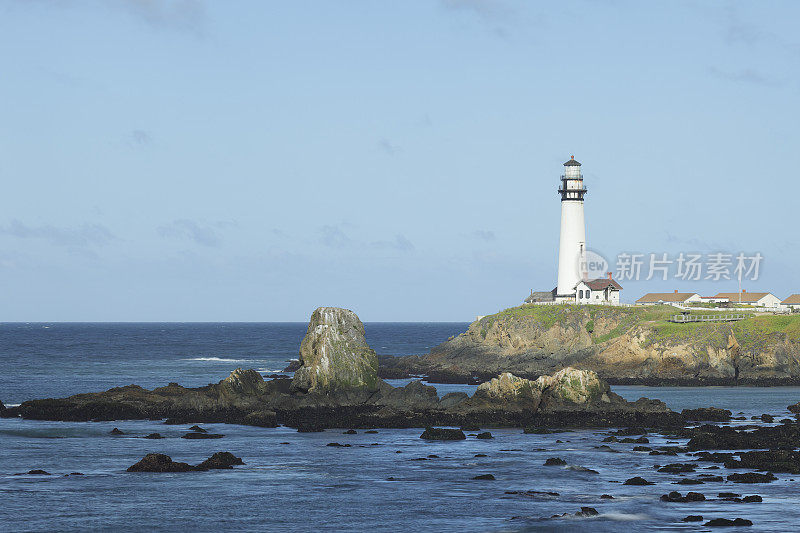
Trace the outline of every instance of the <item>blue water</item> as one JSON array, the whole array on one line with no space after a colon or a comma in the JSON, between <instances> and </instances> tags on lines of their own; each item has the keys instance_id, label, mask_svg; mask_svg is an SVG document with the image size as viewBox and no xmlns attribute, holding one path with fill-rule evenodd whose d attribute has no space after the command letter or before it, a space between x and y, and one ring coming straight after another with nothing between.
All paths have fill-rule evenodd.
<instances>
[{"instance_id":1,"label":"blue water","mask_svg":"<svg viewBox=\"0 0 800 533\"><path fill-rule=\"evenodd\" d=\"M285 428L259 428L208 423L207 429L227 435L218 441L193 441L178 438L187 428L150 421L68 423L0 419L0 531L158 530L305 531L316 530L531 531L705 530L679 521L688 514L702 514L705 518L741 516L753 520L758 531L788 531L800 522L800 491L792 476L778 474L779 481L766 485L709 484L686 487L671 484L678 476L654 472L653 466L692 458L654 456L632 451L633 444L613 444L617 454L596 449L605 433L591 430L526 436L519 429L492 430L495 439L434 443L419 440L420 429L380 430L378 434L343 435L341 429L308 434ZM201 385L222 379L236 366L257 368L266 374L283 368L296 355L306 324L0 324L0 399L6 403L108 388L133 382L151 388L174 380L185 385ZM752 416L764 412L787 416L786 406L800 400L800 388L672 388L614 387L628 400L644 396L661 398L675 409L714 405ZM466 324L366 324L367 338L379 353L398 355L421 353L466 328ZM221 450L231 451L247 463L231 471L173 474L130 474L124 470L148 452L164 452L177 460L196 463ZM764 496L764 504L739 504L711 501L689 504L664 504L657 497L671 490L695 490L714 498L719 490ZM544 459L555 456L598 471L598 475L561 467L543 467ZM576 512L583 505L598 509L599 517L550 519L550 515ZM618 482L638 474L658 484L645 487L625 487ZM556 491L559 497L539 497L505 494L521 490ZM42 477L12 475L39 467L55 475ZM466 385L437 385L440 394L454 390L475 390ZM156 431L168 438L156 442L139 437ZM492 472L496 481L475 481L473 476ZM114 426L128 433L122 438L107 435ZM651 447L669 442L663 437L651 436ZM329 442L351 443L351 448L326 447ZM603 493L614 495L614 500L600 500ZM86 475L63 477L76 470ZM440 457L418 462L432 453Z\"/></svg>"},{"instance_id":2,"label":"blue water","mask_svg":"<svg viewBox=\"0 0 800 533\"><path fill-rule=\"evenodd\" d=\"M150 389L175 381L185 386L201 386L224 379L236 367L253 368L266 375L279 372L286 367L289 361L298 357L299 345L307 329L307 323L181 323L159 324L135 323L120 324L114 323L9 323L0 325L0 362L5 371L0 374L0 401L10 405L34 398L67 396L76 393L101 390L134 383ZM368 342L381 355L423 354L450 336L463 332L468 323L367 323L365 327Z\"/></svg>"}]
</instances>

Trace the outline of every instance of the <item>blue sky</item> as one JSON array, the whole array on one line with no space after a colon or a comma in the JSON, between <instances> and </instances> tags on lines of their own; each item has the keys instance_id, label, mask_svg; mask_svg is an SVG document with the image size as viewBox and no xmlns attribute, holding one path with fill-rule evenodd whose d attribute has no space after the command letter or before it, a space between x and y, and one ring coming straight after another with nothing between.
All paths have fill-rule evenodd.
<instances>
[{"instance_id":1,"label":"blue sky","mask_svg":"<svg viewBox=\"0 0 800 533\"><path fill-rule=\"evenodd\" d=\"M555 286L559 217L558 178L570 153L584 164L588 245L612 260L619 252L760 252L764 257L760 279L744 286L785 296L800 289L794 159L799 145L798 116L800 45L794 26L800 15L797 2L582 1L549 3L496 0L226 2L133 0L1 0L0 5L0 309L1 321L264 321L305 320L317 305L351 307L366 321L466 320L520 303L530 289L547 290ZM735 283L654 281L624 282L623 300L631 301L647 291L680 289L708 293L736 289Z\"/></svg>"}]
</instances>

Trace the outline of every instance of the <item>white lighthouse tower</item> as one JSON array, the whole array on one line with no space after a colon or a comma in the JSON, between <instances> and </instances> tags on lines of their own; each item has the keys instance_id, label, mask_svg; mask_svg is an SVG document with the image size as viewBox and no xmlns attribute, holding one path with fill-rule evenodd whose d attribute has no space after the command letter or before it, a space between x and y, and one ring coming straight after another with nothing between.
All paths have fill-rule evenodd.
<instances>
[{"instance_id":1,"label":"white lighthouse tower","mask_svg":"<svg viewBox=\"0 0 800 533\"><path fill-rule=\"evenodd\" d=\"M561 177L561 185L558 190L561 197L561 217L558 268L558 278L555 299L574 301L576 296L576 285L582 280L586 278L586 248L584 210L584 197L587 191L584 185L579 162L572 158L564 164L566 172Z\"/></svg>"}]
</instances>

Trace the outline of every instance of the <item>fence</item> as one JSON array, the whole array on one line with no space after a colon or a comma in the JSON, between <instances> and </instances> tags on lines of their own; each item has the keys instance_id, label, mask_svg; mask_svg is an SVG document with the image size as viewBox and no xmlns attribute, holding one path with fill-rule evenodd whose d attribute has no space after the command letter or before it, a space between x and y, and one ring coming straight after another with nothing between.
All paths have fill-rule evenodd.
<instances>
[{"instance_id":1,"label":"fence","mask_svg":"<svg viewBox=\"0 0 800 533\"><path fill-rule=\"evenodd\" d=\"M785 306L779 307L763 307L759 306L749 307L742 307L726 308L722 307L718 308L710 308L687 305L683 305L675 302L664 302L668 305L671 305L679 309L684 310L711 312L730 312L734 310L738 313L771 313L784 314L792 312L791 308Z\"/></svg>"},{"instance_id":2,"label":"fence","mask_svg":"<svg viewBox=\"0 0 800 533\"><path fill-rule=\"evenodd\" d=\"M736 313L738 314L712 315L693 315L683 314L673 315L669 321L677 323L702 322L725 322L743 320L752 316L751 315Z\"/></svg>"}]
</instances>

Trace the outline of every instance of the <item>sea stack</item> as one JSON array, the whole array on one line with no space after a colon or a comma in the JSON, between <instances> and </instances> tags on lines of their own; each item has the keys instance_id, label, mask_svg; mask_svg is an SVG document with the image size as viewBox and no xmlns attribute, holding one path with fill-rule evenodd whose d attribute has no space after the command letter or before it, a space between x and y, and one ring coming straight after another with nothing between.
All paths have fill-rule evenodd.
<instances>
[{"instance_id":1,"label":"sea stack","mask_svg":"<svg viewBox=\"0 0 800 533\"><path fill-rule=\"evenodd\" d=\"M331 307L320 307L313 312L308 327L306 335L300 346L300 367L296 372L291 386L292 390L307 392L326 392L344 390L362 389L372 391L378 390L380 383L377 373L378 367L378 359L376 353L367 344L363 324L354 312L346 309Z\"/></svg>"}]
</instances>

